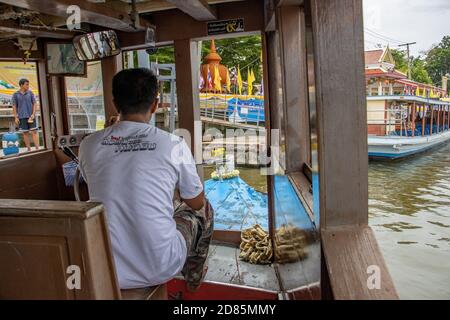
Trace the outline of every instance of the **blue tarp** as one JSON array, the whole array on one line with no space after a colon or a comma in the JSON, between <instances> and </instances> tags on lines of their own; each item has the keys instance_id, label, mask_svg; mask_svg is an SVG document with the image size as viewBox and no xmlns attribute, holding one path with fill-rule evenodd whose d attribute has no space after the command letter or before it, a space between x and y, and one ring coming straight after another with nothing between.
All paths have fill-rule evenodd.
<instances>
[{"instance_id":1,"label":"blue tarp","mask_svg":"<svg viewBox=\"0 0 450 320\"><path fill-rule=\"evenodd\" d=\"M243 121L252 122L265 122L264 104L264 100L261 100L252 98L247 100L243 100L235 98L233 98L228 101L228 105L227 114L230 118L232 116L237 106L237 114Z\"/></svg>"},{"instance_id":2,"label":"blue tarp","mask_svg":"<svg viewBox=\"0 0 450 320\"><path fill-rule=\"evenodd\" d=\"M268 230L268 212L267 195L259 192L252 188L244 181L239 177L234 178L221 181L212 179L205 182L205 190L206 196L214 209L215 213L215 224L214 228L217 230L230 230L239 231L251 227L256 224L260 224L263 229Z\"/></svg>"}]
</instances>

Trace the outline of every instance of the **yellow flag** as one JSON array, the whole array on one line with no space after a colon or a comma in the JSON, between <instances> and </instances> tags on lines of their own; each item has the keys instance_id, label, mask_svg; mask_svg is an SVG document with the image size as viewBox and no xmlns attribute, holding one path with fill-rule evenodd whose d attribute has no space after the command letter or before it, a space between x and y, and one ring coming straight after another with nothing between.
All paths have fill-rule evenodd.
<instances>
[{"instance_id":1,"label":"yellow flag","mask_svg":"<svg viewBox=\"0 0 450 320\"><path fill-rule=\"evenodd\" d=\"M432 88L430 90L430 98L435 98L434 92Z\"/></svg>"},{"instance_id":2,"label":"yellow flag","mask_svg":"<svg viewBox=\"0 0 450 320\"><path fill-rule=\"evenodd\" d=\"M231 92L231 82L230 75L228 70L227 68L227 72L226 87L228 92Z\"/></svg>"},{"instance_id":3,"label":"yellow flag","mask_svg":"<svg viewBox=\"0 0 450 320\"><path fill-rule=\"evenodd\" d=\"M248 95L252 95L253 89L253 83L255 80L253 72L254 71L249 68L248 71L248 76L247 80L248 84Z\"/></svg>"},{"instance_id":4,"label":"yellow flag","mask_svg":"<svg viewBox=\"0 0 450 320\"><path fill-rule=\"evenodd\" d=\"M214 87L216 91L222 92L221 81L221 79L218 66L216 65L214 69Z\"/></svg>"},{"instance_id":5,"label":"yellow flag","mask_svg":"<svg viewBox=\"0 0 450 320\"><path fill-rule=\"evenodd\" d=\"M426 97L426 89L424 86L422 93L422 95L420 96Z\"/></svg>"},{"instance_id":6,"label":"yellow flag","mask_svg":"<svg viewBox=\"0 0 450 320\"><path fill-rule=\"evenodd\" d=\"M416 96L420 96L420 90L419 86L417 86L415 94Z\"/></svg>"},{"instance_id":7,"label":"yellow flag","mask_svg":"<svg viewBox=\"0 0 450 320\"><path fill-rule=\"evenodd\" d=\"M239 66L238 67L238 72L237 79L239 95L242 95L243 82Z\"/></svg>"}]
</instances>

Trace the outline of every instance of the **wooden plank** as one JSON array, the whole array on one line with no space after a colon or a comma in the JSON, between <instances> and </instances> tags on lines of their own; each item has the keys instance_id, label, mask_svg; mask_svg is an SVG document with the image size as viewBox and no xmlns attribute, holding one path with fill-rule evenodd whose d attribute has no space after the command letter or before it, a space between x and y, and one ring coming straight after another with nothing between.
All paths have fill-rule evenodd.
<instances>
[{"instance_id":1,"label":"wooden plank","mask_svg":"<svg viewBox=\"0 0 450 320\"><path fill-rule=\"evenodd\" d=\"M36 28L21 26L13 21L7 21L3 20L5 21L0 21L0 32L8 32L13 33L17 35L35 37L49 38L58 39L72 39L76 34L70 31L54 30L49 30L42 28Z\"/></svg>"},{"instance_id":2,"label":"wooden plank","mask_svg":"<svg viewBox=\"0 0 450 320\"><path fill-rule=\"evenodd\" d=\"M289 172L302 170L304 163L311 163L310 147L309 111L307 79L305 25L305 18L303 9L298 6L287 6L278 9L279 30L280 38L282 71L283 97L284 108L286 116L284 116L286 132L286 170Z\"/></svg>"},{"instance_id":3,"label":"wooden plank","mask_svg":"<svg viewBox=\"0 0 450 320\"><path fill-rule=\"evenodd\" d=\"M194 18L195 20L202 21L214 20L217 19L217 13L216 9L210 6L206 0L168 0L166 1L174 5L179 9Z\"/></svg>"},{"instance_id":4,"label":"wooden plank","mask_svg":"<svg viewBox=\"0 0 450 320\"><path fill-rule=\"evenodd\" d=\"M70 14L66 13L69 6L76 5L80 8L81 18L81 22L91 23L97 25L117 30L132 32L137 30L132 26L132 22L127 11L120 11L114 10L106 6L83 0L73 1L75 0L49 0L45 1L37 0L2 0L3 3L22 8L60 17L69 18Z\"/></svg>"},{"instance_id":5,"label":"wooden plank","mask_svg":"<svg viewBox=\"0 0 450 320\"><path fill-rule=\"evenodd\" d=\"M363 24L362 0L311 0L312 23L315 51L314 55L318 132L319 187L321 227L344 225L368 225L368 175L367 114L365 90Z\"/></svg>"},{"instance_id":6,"label":"wooden plank","mask_svg":"<svg viewBox=\"0 0 450 320\"><path fill-rule=\"evenodd\" d=\"M340 300L383 299L399 299L391 277L379 248L373 232L370 227L359 228L345 227L338 227L329 229L322 230L322 245L334 299ZM378 289L376 281L372 281L372 277L376 277L378 274L380 280Z\"/></svg>"},{"instance_id":7,"label":"wooden plank","mask_svg":"<svg viewBox=\"0 0 450 320\"><path fill-rule=\"evenodd\" d=\"M56 161L53 152L49 151L44 151L31 154L17 156L9 159L4 159L0 160L0 198L31 199L58 199L58 192L56 184Z\"/></svg>"},{"instance_id":8,"label":"wooden plank","mask_svg":"<svg viewBox=\"0 0 450 320\"><path fill-rule=\"evenodd\" d=\"M64 217L71 217L85 219L104 211L104 206L98 203L90 202L56 201L44 200L9 199L3 199L0 203L0 216L5 217L46 217L50 218L55 217L59 218Z\"/></svg>"}]
</instances>

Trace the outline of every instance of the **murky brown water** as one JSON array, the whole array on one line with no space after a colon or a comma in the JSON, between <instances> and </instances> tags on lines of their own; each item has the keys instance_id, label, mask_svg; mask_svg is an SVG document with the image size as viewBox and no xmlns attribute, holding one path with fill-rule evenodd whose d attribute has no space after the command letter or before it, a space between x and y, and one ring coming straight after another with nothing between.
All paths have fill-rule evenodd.
<instances>
[{"instance_id":1,"label":"murky brown water","mask_svg":"<svg viewBox=\"0 0 450 320\"><path fill-rule=\"evenodd\" d=\"M450 144L431 152L398 162L371 162L369 168L369 204L370 224L374 230L397 289L401 298L406 299L450 299Z\"/></svg>"},{"instance_id":2,"label":"murky brown water","mask_svg":"<svg viewBox=\"0 0 450 320\"><path fill-rule=\"evenodd\" d=\"M385 259L401 299L450 299L450 144L439 149L401 161L393 162L371 162L369 166L369 210L370 224L374 230ZM258 169L249 169L239 168L243 179L259 191L267 192L266 178L260 175ZM212 169L208 167L205 171L205 179L209 177Z\"/></svg>"}]
</instances>

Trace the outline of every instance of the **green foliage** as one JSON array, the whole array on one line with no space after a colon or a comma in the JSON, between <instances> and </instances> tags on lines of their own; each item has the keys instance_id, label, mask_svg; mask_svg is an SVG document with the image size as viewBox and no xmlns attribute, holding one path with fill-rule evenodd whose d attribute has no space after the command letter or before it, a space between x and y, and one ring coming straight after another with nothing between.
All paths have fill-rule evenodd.
<instances>
[{"instance_id":1,"label":"green foliage","mask_svg":"<svg viewBox=\"0 0 450 320\"><path fill-rule=\"evenodd\" d=\"M152 62L156 62L156 61L161 64L168 64L175 63L175 59L174 48L173 46L170 46L166 47L162 47L157 50L156 54L154 54L150 55L150 61Z\"/></svg>"},{"instance_id":2,"label":"green foliage","mask_svg":"<svg viewBox=\"0 0 450 320\"><path fill-rule=\"evenodd\" d=\"M437 84L441 83L443 75L450 73L450 36L445 36L440 43L429 51L425 60L427 65L425 67L429 74L431 78L433 83Z\"/></svg>"},{"instance_id":3,"label":"green foliage","mask_svg":"<svg viewBox=\"0 0 450 320\"><path fill-rule=\"evenodd\" d=\"M433 82L429 75L425 66L426 66L425 60L420 56L418 57L411 57L411 76L412 80L423 83L430 84ZM394 58L396 66L396 69L402 72L407 73L408 69L408 61L407 56L405 51L395 50L397 49L391 49L391 52Z\"/></svg>"},{"instance_id":4,"label":"green foliage","mask_svg":"<svg viewBox=\"0 0 450 320\"><path fill-rule=\"evenodd\" d=\"M396 69L402 72L406 73L408 69L408 62L406 54L404 51L397 50L395 49L391 49L391 52L393 56L395 61Z\"/></svg>"},{"instance_id":5,"label":"green foliage","mask_svg":"<svg viewBox=\"0 0 450 320\"><path fill-rule=\"evenodd\" d=\"M432 84L433 82L427 71L425 67L425 61L419 56L418 58L414 58L412 64L411 72L411 76L413 80L418 82L428 84Z\"/></svg>"}]
</instances>

